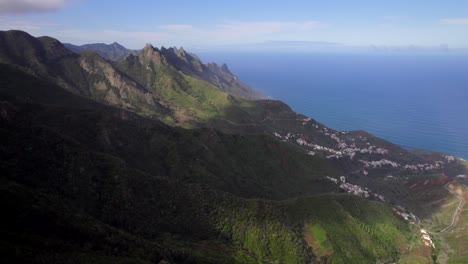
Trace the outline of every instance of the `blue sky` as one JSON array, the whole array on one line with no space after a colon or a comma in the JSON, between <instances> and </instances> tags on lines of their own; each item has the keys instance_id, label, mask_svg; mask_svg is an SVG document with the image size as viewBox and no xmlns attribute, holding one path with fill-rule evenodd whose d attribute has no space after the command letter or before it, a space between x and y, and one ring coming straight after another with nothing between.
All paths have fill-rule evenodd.
<instances>
[{"instance_id":1,"label":"blue sky","mask_svg":"<svg viewBox=\"0 0 468 264\"><path fill-rule=\"evenodd\" d=\"M430 50L468 48L468 1L460 0L442 1L428 0L398 1L369 0L285 1L257 1L253 0L219 1L204 0L192 1L158 1L60 0L0 0L0 30L19 29L24 30L35 36L50 35L64 42L79 44L100 42L109 43L116 41L130 48L139 49L149 42L156 46L181 46L200 50L214 48L234 49L269 47L273 49L285 47L342 47L407 48L422 48Z\"/></svg>"}]
</instances>

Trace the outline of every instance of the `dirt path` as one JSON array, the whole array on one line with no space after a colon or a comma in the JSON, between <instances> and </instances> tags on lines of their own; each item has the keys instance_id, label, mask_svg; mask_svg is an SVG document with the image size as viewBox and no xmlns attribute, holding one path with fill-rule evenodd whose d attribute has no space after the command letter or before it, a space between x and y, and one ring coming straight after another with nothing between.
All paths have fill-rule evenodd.
<instances>
[{"instance_id":1,"label":"dirt path","mask_svg":"<svg viewBox=\"0 0 468 264\"><path fill-rule=\"evenodd\" d=\"M448 183L443 187L458 198L460 202L452 218L452 222L450 225L438 232L431 232L431 234L438 235L442 234L453 229L456 225L458 222L460 214L461 213L463 208L466 203L465 199L462 196L448 188L448 185L451 183Z\"/></svg>"}]
</instances>

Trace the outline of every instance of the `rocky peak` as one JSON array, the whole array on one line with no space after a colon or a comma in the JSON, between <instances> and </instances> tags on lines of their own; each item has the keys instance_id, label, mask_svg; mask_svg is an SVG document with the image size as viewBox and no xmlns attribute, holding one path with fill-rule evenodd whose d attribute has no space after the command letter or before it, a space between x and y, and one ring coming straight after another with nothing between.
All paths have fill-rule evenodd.
<instances>
[{"instance_id":1,"label":"rocky peak","mask_svg":"<svg viewBox=\"0 0 468 264\"><path fill-rule=\"evenodd\" d=\"M160 50L163 55L166 56L169 54L175 55L175 52L173 48L165 48L163 45Z\"/></svg>"},{"instance_id":2,"label":"rocky peak","mask_svg":"<svg viewBox=\"0 0 468 264\"><path fill-rule=\"evenodd\" d=\"M116 42L113 42L113 43L109 45L111 47L116 50L127 50L125 47L120 44Z\"/></svg>"},{"instance_id":3,"label":"rocky peak","mask_svg":"<svg viewBox=\"0 0 468 264\"><path fill-rule=\"evenodd\" d=\"M178 53L176 54L182 57L186 57L187 55L186 51L182 48L184 47L180 47L177 51L176 53Z\"/></svg>"},{"instance_id":4,"label":"rocky peak","mask_svg":"<svg viewBox=\"0 0 468 264\"><path fill-rule=\"evenodd\" d=\"M147 43L143 49L143 51L152 50L154 50L155 49L151 43Z\"/></svg>"},{"instance_id":5,"label":"rocky peak","mask_svg":"<svg viewBox=\"0 0 468 264\"><path fill-rule=\"evenodd\" d=\"M231 73L226 63L223 63L221 67L221 70L224 72L231 74Z\"/></svg>"},{"instance_id":6,"label":"rocky peak","mask_svg":"<svg viewBox=\"0 0 468 264\"><path fill-rule=\"evenodd\" d=\"M140 55L143 59L149 63L150 62L151 62L157 65L166 64L167 64L166 58L163 56L160 50L154 47L149 43L147 44L146 44Z\"/></svg>"}]
</instances>

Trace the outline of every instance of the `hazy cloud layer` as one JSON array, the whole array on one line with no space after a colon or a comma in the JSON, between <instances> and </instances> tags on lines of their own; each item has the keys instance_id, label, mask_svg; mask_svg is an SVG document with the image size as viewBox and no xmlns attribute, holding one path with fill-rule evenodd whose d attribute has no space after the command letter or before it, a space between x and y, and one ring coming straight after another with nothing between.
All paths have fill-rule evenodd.
<instances>
[{"instance_id":1,"label":"hazy cloud layer","mask_svg":"<svg viewBox=\"0 0 468 264\"><path fill-rule=\"evenodd\" d=\"M64 6L66 1L64 0L0 0L0 14L18 14L27 13L46 12L58 10Z\"/></svg>"},{"instance_id":2,"label":"hazy cloud layer","mask_svg":"<svg viewBox=\"0 0 468 264\"><path fill-rule=\"evenodd\" d=\"M173 24L169 25L163 25L158 27L159 29L173 31L191 30L193 29L193 27L192 25L180 24Z\"/></svg>"},{"instance_id":3,"label":"hazy cloud layer","mask_svg":"<svg viewBox=\"0 0 468 264\"><path fill-rule=\"evenodd\" d=\"M36 34L38 30L44 29L45 30L49 29L56 26L58 24L45 20L40 20L36 19L32 20L28 20L18 19L14 17L10 16L0 16L0 30L11 30L13 29L26 31L31 34ZM45 31L44 33L40 33L43 34L47 34Z\"/></svg>"},{"instance_id":4,"label":"hazy cloud layer","mask_svg":"<svg viewBox=\"0 0 468 264\"><path fill-rule=\"evenodd\" d=\"M451 18L449 19L443 19L439 22L442 24L449 25L468 25L468 18Z\"/></svg>"},{"instance_id":5,"label":"hazy cloud layer","mask_svg":"<svg viewBox=\"0 0 468 264\"><path fill-rule=\"evenodd\" d=\"M93 31L76 29L62 29L54 30L50 27L48 32L66 42L71 42L75 44L79 44L93 42L111 42L115 41L120 42L133 48L139 48L143 47L144 43L151 42L156 46L170 46L174 45L193 46L189 44L195 43L208 46L219 45L236 44L246 42L258 42L270 39L277 33L285 32L292 34L301 35L312 31L319 27L319 23L311 21L299 22L242 22L238 21L236 22L226 22L208 26L202 27L186 24L170 24L157 26L154 30L138 31L108 30ZM9 25L18 25L20 29L24 29L29 30L34 29L31 25L25 22L15 21L9 21ZM30 33L37 35L47 31L47 27L43 27Z\"/></svg>"},{"instance_id":6,"label":"hazy cloud layer","mask_svg":"<svg viewBox=\"0 0 468 264\"><path fill-rule=\"evenodd\" d=\"M203 27L191 25L162 25L157 28L167 35L171 39L176 42L189 43L194 43L207 44L203 42L208 42L214 44L222 44L244 42L247 40L254 41L264 41L271 38L277 34L286 34L300 36L310 32L322 26L319 22L314 21L233 21L230 21Z\"/></svg>"}]
</instances>

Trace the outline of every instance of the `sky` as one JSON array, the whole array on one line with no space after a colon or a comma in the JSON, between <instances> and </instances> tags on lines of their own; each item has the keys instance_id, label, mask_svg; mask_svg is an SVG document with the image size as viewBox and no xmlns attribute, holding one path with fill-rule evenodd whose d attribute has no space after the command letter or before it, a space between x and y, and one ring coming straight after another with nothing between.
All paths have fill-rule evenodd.
<instances>
[{"instance_id":1,"label":"sky","mask_svg":"<svg viewBox=\"0 0 468 264\"><path fill-rule=\"evenodd\" d=\"M377 50L426 50L430 51L451 50L468 50L468 1L464 0L391 0L326 0L283 1L241 0L232 1L192 0L164 1L154 0L112 1L108 0L0 0L0 30L18 29L26 31L34 36L49 35L62 41L75 44L119 42L128 48L139 49L147 43L151 43L155 46L182 46L186 48L199 50L218 49L236 50L249 49L349 49L365 47Z\"/></svg>"}]
</instances>

